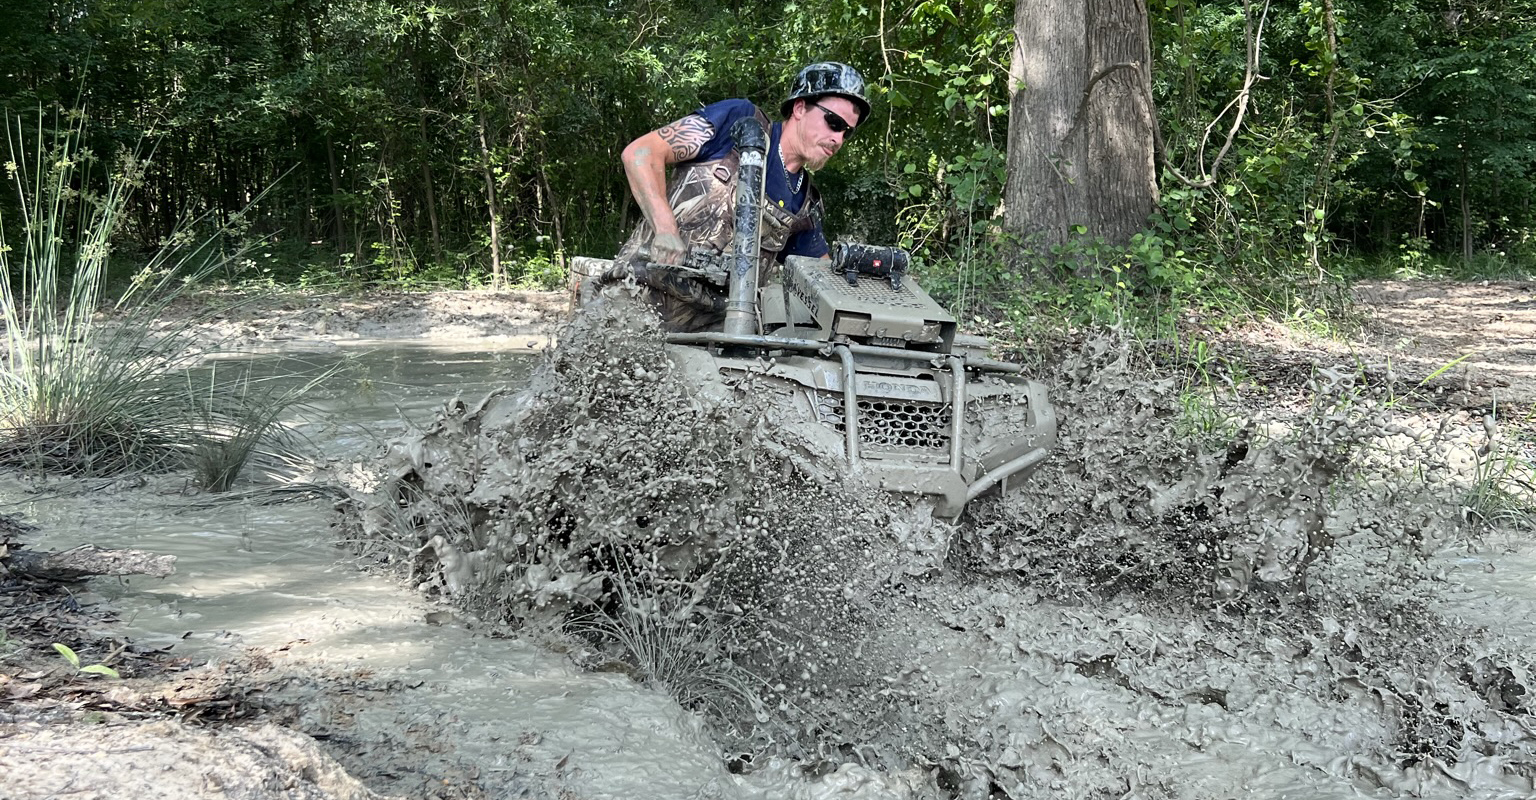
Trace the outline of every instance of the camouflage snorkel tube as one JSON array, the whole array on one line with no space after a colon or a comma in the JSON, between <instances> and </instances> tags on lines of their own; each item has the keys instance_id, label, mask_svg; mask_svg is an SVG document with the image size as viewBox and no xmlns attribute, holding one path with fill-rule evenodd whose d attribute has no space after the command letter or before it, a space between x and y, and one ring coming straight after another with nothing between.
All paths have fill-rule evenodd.
<instances>
[{"instance_id":1,"label":"camouflage snorkel tube","mask_svg":"<svg viewBox=\"0 0 1536 800\"><path fill-rule=\"evenodd\" d=\"M755 117L744 117L731 126L730 134L740 155L738 180L736 189L734 253L731 264L723 330L726 334L752 335L758 333L757 308L758 265L760 256L760 200L764 184L767 143L767 133Z\"/></svg>"}]
</instances>

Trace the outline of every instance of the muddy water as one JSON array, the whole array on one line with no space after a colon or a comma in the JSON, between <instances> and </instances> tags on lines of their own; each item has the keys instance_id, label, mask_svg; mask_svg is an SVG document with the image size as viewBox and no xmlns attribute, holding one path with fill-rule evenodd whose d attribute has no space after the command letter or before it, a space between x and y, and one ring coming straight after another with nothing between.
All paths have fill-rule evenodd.
<instances>
[{"instance_id":1,"label":"muddy water","mask_svg":"<svg viewBox=\"0 0 1536 800\"><path fill-rule=\"evenodd\" d=\"M855 746L819 766L813 781L782 760L748 777L728 774L708 732L667 697L618 674L584 673L534 641L485 638L392 580L365 573L334 541L325 504L225 506L211 511L170 513L176 486L28 502L22 508L47 534L39 546L133 546L179 556L178 574L163 581L96 582L92 588L120 610L133 637L211 659L238 645L276 647L334 669L365 668L401 688L386 701L349 709L344 722L315 707L304 729L378 742L382 761L389 742L427 721L447 752L424 770L473 774L490 796L570 792L582 798L1079 797L1174 798L1531 797L1531 783L1509 767L1530 764L1527 735L1476 713L1474 700L1442 687L1450 719L1481 736L1447 740L1430 758L1404 758L1391 693L1372 688L1370 675L1343 681L1324 645L1328 636L1179 601L1155 602L1131 592L1073 602L1043 595L1018 578L951 574L908 581L885 599L894 607L867 639L901 643L905 657L864 700L854 690L839 702L876 706L878 697L904 697L889 729L863 732L876 745L912 743L918 767L871 770L856 763L881 763ZM399 412L423 424L455 388L471 401L485 389L522 379L531 364L525 357L400 350L361 356L313 408L294 418L335 456L358 456L406 429ZM1536 553L1516 538L1445 551L1430 562L1439 575L1415 585L1469 641L1486 626L1503 642L1479 643L1497 657L1536 644ZM1377 567L1366 548L1345 547L1323 579L1343 592L1374 587L1359 575ZM1455 688L1456 676L1427 672L1408 679ZM1455 644L1437 633L1410 644L1423 650ZM1349 638L1359 623L1340 611L1337 637ZM1365 660L1389 631L1359 647ZM289 366L266 360L257 369L283 372Z\"/></svg>"},{"instance_id":2,"label":"muddy water","mask_svg":"<svg viewBox=\"0 0 1536 800\"><path fill-rule=\"evenodd\" d=\"M166 579L97 579L91 588L126 621L125 635L144 645L173 645L175 653L213 660L245 646L281 649L321 669L370 669L380 680L405 686L388 702L365 706L340 726L316 708L309 725L355 739L384 741L407 727L434 720L450 746L439 769L479 775L478 784L496 797L565 787L588 798L754 796L736 788L699 724L663 694L641 688L623 675L582 673L565 658L526 642L476 635L393 579L368 574L335 544L326 500L278 505L237 504L185 511L179 485L156 483L147 488L28 499L19 485L4 486L0 493L41 529L35 547L57 550L86 542L109 548L132 547L178 556L177 573ZM423 422L455 392L469 399L526 375L534 356L512 353L460 353L395 347L353 354L303 354L295 362L265 357L254 362L256 372L308 371L341 360L346 366L293 421L331 456L353 457L406 430L406 421Z\"/></svg>"}]
</instances>

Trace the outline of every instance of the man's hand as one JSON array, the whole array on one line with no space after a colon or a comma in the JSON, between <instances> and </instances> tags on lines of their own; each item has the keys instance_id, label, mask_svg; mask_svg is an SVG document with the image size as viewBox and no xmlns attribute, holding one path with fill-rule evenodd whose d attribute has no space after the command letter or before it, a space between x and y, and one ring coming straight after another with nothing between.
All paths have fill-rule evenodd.
<instances>
[{"instance_id":1,"label":"man's hand","mask_svg":"<svg viewBox=\"0 0 1536 800\"><path fill-rule=\"evenodd\" d=\"M652 264L681 265L687 254L686 246L677 233L663 233L657 232L652 239L649 250L650 260Z\"/></svg>"}]
</instances>

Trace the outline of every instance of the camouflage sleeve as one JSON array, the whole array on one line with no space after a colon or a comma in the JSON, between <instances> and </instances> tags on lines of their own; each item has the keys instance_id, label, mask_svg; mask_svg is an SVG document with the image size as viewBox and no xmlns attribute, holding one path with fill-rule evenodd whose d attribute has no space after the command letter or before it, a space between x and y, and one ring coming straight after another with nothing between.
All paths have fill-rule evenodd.
<instances>
[{"instance_id":1,"label":"camouflage sleeve","mask_svg":"<svg viewBox=\"0 0 1536 800\"><path fill-rule=\"evenodd\" d=\"M716 313L724 311L725 299L722 294L708 290L703 283L695 279L682 276L670 270L652 270L647 273L646 283L653 288L661 291L695 308Z\"/></svg>"}]
</instances>

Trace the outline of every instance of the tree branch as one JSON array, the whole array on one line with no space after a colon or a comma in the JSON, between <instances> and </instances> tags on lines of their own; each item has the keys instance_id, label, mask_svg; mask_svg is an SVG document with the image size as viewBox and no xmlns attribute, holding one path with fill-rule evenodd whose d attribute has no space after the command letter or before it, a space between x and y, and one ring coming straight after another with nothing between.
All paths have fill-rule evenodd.
<instances>
[{"instance_id":1,"label":"tree branch","mask_svg":"<svg viewBox=\"0 0 1536 800\"><path fill-rule=\"evenodd\" d=\"M1269 4L1267 0L1261 13L1256 30L1251 12L1251 2L1244 0L1246 53L1244 82L1236 97L1208 124L1196 153L1201 169L1201 177L1196 180L1189 179L1170 165L1169 171L1189 188L1207 188L1215 184L1217 171L1233 144L1244 119L1253 86L1265 77L1258 74L1258 61ZM1205 148L1218 122L1235 106L1236 112L1224 142L1208 168L1203 161Z\"/></svg>"},{"instance_id":2,"label":"tree branch","mask_svg":"<svg viewBox=\"0 0 1536 800\"><path fill-rule=\"evenodd\" d=\"M0 568L11 574L46 580L66 582L77 581L91 576L143 574L155 577L165 577L173 573L176 557L172 555L160 555L138 550L105 550L92 545L84 545L62 552L32 552L25 550L10 550L0 561Z\"/></svg>"},{"instance_id":3,"label":"tree branch","mask_svg":"<svg viewBox=\"0 0 1536 800\"><path fill-rule=\"evenodd\" d=\"M1115 72L1124 69L1134 69L1140 72L1142 66L1140 61L1130 61L1117 63L1104 68L1092 77L1083 88L1082 95L1070 126L1058 145L1058 154L1072 137L1080 125L1085 114L1093 90L1097 84Z\"/></svg>"}]
</instances>

